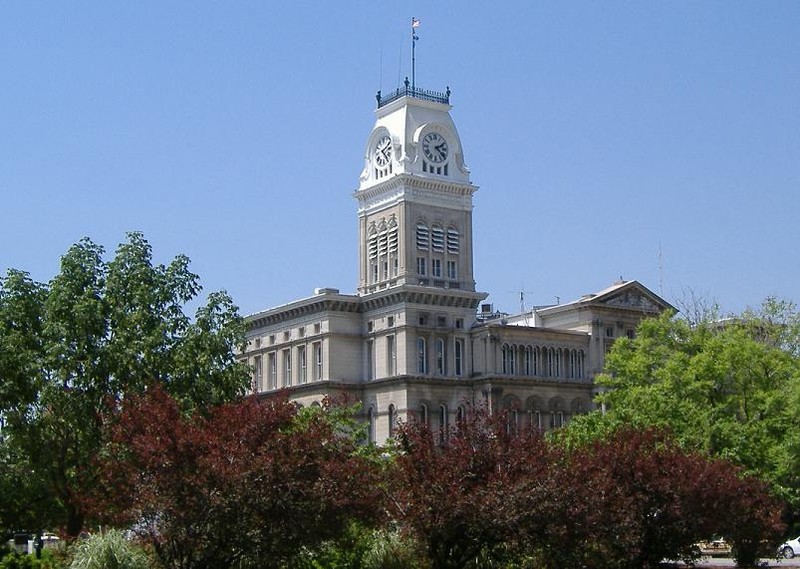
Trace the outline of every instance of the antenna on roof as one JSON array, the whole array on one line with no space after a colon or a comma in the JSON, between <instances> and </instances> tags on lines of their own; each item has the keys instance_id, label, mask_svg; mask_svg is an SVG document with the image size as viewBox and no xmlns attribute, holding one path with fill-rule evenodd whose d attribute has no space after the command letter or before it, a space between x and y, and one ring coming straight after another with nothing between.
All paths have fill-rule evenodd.
<instances>
[{"instance_id":1,"label":"antenna on roof","mask_svg":"<svg viewBox=\"0 0 800 569\"><path fill-rule=\"evenodd\" d=\"M526 312L525 297L526 294L531 294L534 292L525 290L525 285L523 281L518 291L512 291L510 292L518 293L519 297L520 309L520 314L524 313Z\"/></svg>"}]
</instances>

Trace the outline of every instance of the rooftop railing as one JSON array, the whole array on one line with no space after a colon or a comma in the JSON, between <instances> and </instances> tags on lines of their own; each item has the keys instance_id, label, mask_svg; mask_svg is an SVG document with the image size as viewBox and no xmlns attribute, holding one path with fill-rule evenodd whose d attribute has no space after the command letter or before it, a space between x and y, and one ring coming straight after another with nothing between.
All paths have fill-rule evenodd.
<instances>
[{"instance_id":1,"label":"rooftop railing","mask_svg":"<svg viewBox=\"0 0 800 569\"><path fill-rule=\"evenodd\" d=\"M379 108L403 97L412 97L417 99L445 104L449 104L449 98L451 93L449 87L444 93L417 88L411 85L407 78L405 79L404 86L384 95L379 90L376 96L378 107Z\"/></svg>"}]
</instances>

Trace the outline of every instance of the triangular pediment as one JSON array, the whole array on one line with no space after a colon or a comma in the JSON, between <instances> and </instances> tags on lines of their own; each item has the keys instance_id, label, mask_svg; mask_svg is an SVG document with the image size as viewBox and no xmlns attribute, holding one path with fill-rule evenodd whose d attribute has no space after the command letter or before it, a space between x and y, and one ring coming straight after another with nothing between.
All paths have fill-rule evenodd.
<instances>
[{"instance_id":1,"label":"triangular pediment","mask_svg":"<svg viewBox=\"0 0 800 569\"><path fill-rule=\"evenodd\" d=\"M670 304L637 281L626 281L614 285L585 300L594 305L600 305L620 309L618 308L658 313L670 309L675 310Z\"/></svg>"}]
</instances>

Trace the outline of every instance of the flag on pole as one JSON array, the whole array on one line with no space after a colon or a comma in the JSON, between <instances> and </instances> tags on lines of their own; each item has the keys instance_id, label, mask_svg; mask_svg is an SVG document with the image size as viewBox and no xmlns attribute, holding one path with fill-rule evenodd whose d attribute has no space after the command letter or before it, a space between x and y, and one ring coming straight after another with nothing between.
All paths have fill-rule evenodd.
<instances>
[{"instance_id":1,"label":"flag on pole","mask_svg":"<svg viewBox=\"0 0 800 569\"><path fill-rule=\"evenodd\" d=\"M418 28L420 25L420 20L414 17L412 17L412 28Z\"/></svg>"}]
</instances>

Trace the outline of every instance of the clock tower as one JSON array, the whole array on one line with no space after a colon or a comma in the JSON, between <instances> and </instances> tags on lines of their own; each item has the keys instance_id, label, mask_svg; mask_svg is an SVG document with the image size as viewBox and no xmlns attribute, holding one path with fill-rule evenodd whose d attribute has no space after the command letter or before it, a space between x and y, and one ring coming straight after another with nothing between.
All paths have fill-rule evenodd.
<instances>
[{"instance_id":1,"label":"clock tower","mask_svg":"<svg viewBox=\"0 0 800 569\"><path fill-rule=\"evenodd\" d=\"M400 285L411 285L474 293L472 245L472 197L477 188L470 181L458 132L450 115L449 92L439 93L411 87L406 81L406 86L387 95L377 95L376 122L366 144L363 170L355 196L358 201L359 229L359 295L366 295Z\"/></svg>"}]
</instances>

